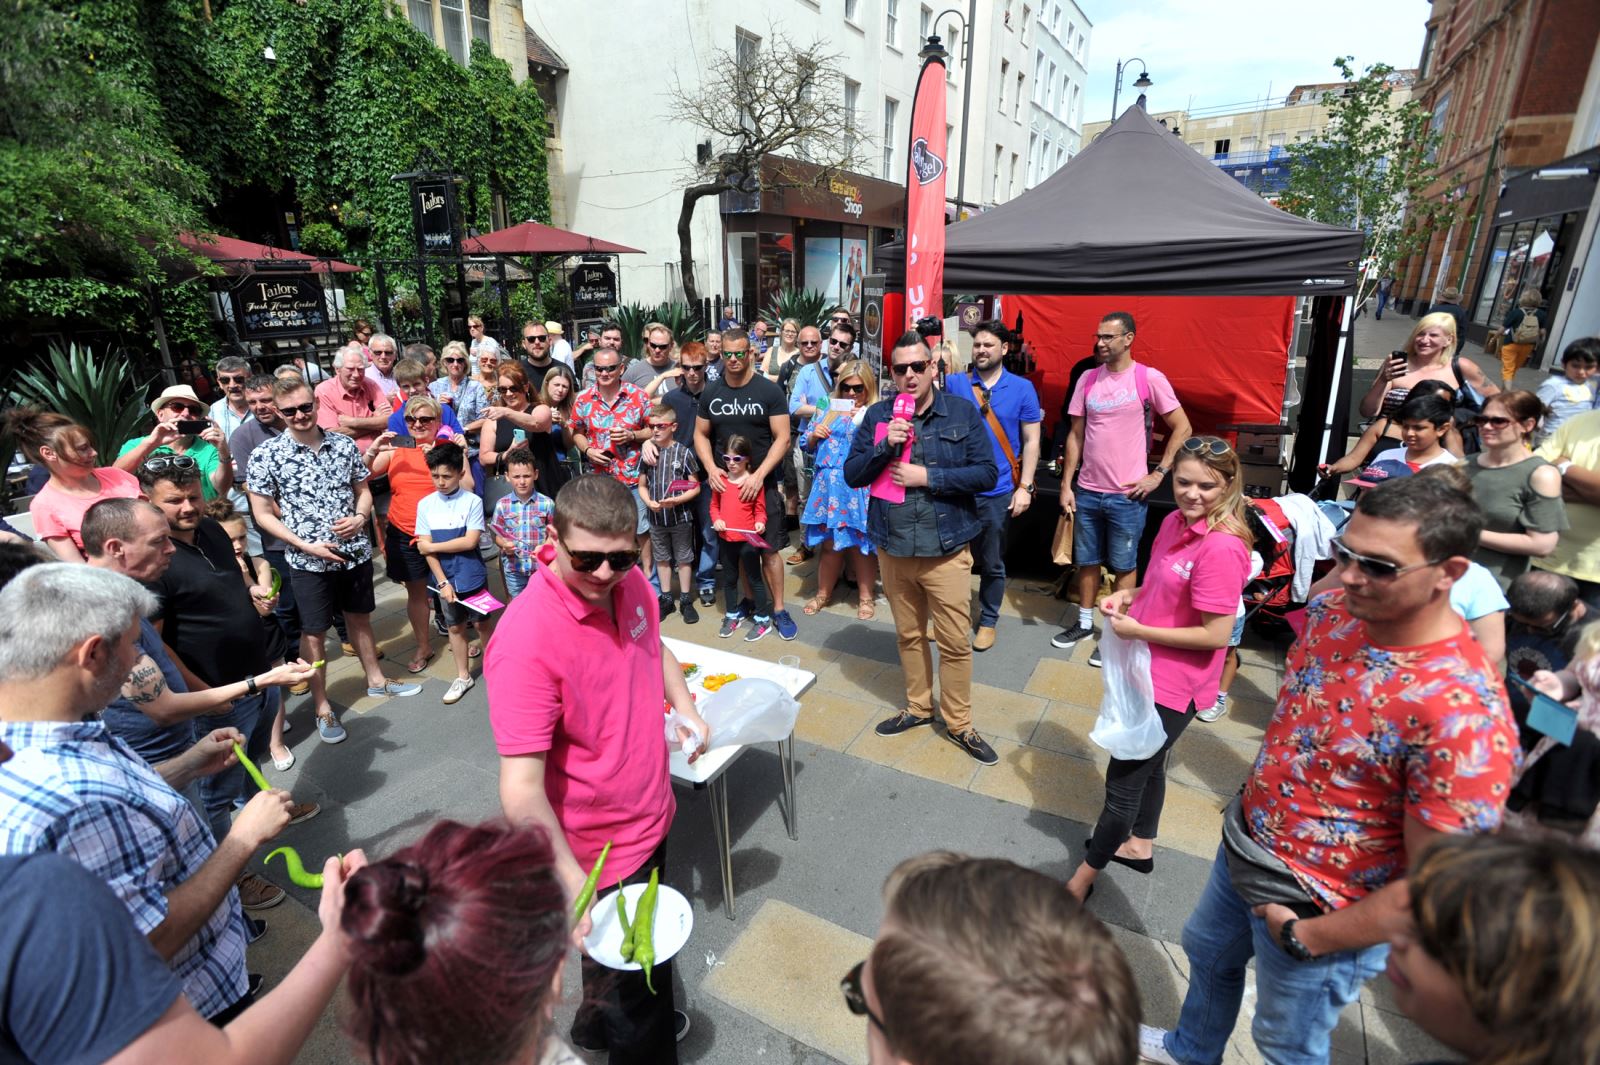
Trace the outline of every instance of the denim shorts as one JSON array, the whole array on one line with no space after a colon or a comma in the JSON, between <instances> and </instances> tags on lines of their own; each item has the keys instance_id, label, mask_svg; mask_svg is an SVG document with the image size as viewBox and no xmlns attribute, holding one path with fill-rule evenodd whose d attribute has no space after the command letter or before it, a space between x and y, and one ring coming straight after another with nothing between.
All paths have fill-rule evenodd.
<instances>
[{"instance_id":1,"label":"denim shorts","mask_svg":"<svg viewBox=\"0 0 1600 1065\"><path fill-rule=\"evenodd\" d=\"M1230 647L1236 647L1241 644L1245 623L1245 616L1241 614L1236 617L1235 624L1228 645Z\"/></svg>"},{"instance_id":2,"label":"denim shorts","mask_svg":"<svg viewBox=\"0 0 1600 1065\"><path fill-rule=\"evenodd\" d=\"M1073 562L1080 566L1104 566L1114 573L1128 573L1137 570L1137 557L1146 517L1147 503L1116 493L1100 493L1080 488L1076 493L1076 509L1073 542Z\"/></svg>"}]
</instances>

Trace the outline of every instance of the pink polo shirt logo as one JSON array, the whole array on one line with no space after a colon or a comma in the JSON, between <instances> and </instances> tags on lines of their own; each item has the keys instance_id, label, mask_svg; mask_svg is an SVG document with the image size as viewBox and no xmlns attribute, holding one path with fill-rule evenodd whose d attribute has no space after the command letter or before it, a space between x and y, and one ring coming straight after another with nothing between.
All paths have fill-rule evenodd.
<instances>
[{"instance_id":1,"label":"pink polo shirt logo","mask_svg":"<svg viewBox=\"0 0 1600 1065\"><path fill-rule=\"evenodd\" d=\"M1171 567L1172 572L1181 580L1191 580L1194 566L1194 559L1187 559L1185 560L1175 560Z\"/></svg>"},{"instance_id":2,"label":"pink polo shirt logo","mask_svg":"<svg viewBox=\"0 0 1600 1065\"><path fill-rule=\"evenodd\" d=\"M647 628L648 624L643 607L639 605L636 609L637 620L635 625L630 630L630 638L636 641L643 635Z\"/></svg>"}]
</instances>

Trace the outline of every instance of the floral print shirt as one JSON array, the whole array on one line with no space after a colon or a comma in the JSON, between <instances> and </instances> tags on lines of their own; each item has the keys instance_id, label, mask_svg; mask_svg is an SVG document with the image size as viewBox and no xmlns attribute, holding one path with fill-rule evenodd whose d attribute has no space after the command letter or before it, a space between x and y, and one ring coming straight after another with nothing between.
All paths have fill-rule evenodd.
<instances>
[{"instance_id":1,"label":"floral print shirt","mask_svg":"<svg viewBox=\"0 0 1600 1065\"><path fill-rule=\"evenodd\" d=\"M1503 682L1465 625L1450 639L1419 647L1385 648L1369 643L1364 624L1347 613L1342 590L1316 598L1308 607L1306 628L1290 652L1277 706L1242 794L1242 813L1252 838L1281 858L1312 897L1333 910L1349 905L1406 873L1405 817L1446 833L1486 833L1498 828L1520 757L1517 734Z\"/></svg>"},{"instance_id":2,"label":"floral print shirt","mask_svg":"<svg viewBox=\"0 0 1600 1065\"><path fill-rule=\"evenodd\" d=\"M611 453L607 471L623 484L632 487L637 485L641 443L636 441L608 435L637 431L646 425L651 402L644 392L636 386L622 382L615 399L608 403L595 388L586 389L575 398L570 421L571 431L588 437L591 446ZM592 469L594 465L585 461L585 465Z\"/></svg>"},{"instance_id":3,"label":"floral print shirt","mask_svg":"<svg viewBox=\"0 0 1600 1065\"><path fill-rule=\"evenodd\" d=\"M285 526L298 537L310 543L337 543L353 557L349 563L338 564L305 554L291 546L286 548L286 561L293 568L311 572L322 572L353 567L371 558L372 549L366 527L354 538L342 540L333 533L333 522L355 513L355 485L370 476L357 444L347 435L324 431L322 443L315 450L297 442L288 431L259 445L251 455L247 487L250 492L276 500Z\"/></svg>"}]
</instances>

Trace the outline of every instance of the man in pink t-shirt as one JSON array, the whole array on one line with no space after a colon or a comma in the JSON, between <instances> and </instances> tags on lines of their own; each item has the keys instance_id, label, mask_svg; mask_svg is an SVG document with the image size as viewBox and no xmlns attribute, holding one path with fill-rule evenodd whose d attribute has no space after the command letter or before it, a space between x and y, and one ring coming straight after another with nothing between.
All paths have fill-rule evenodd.
<instances>
[{"instance_id":1,"label":"man in pink t-shirt","mask_svg":"<svg viewBox=\"0 0 1600 1065\"><path fill-rule=\"evenodd\" d=\"M1067 406L1072 423L1065 450L1060 503L1064 513L1074 516L1073 560L1077 570L1077 619L1051 640L1054 647L1066 649L1093 635L1093 611L1104 565L1114 574L1116 591L1135 587L1138 549L1147 513L1146 497L1160 485L1192 427L1164 373L1135 363L1132 354L1136 323L1130 314L1118 311L1107 314L1098 324L1095 352L1098 365L1081 376ZM1148 464L1151 409L1166 423L1167 432L1162 461L1152 471ZM1098 647L1088 662L1099 666Z\"/></svg>"},{"instance_id":2,"label":"man in pink t-shirt","mask_svg":"<svg viewBox=\"0 0 1600 1065\"><path fill-rule=\"evenodd\" d=\"M500 792L504 813L513 821L536 821L551 833L558 875L573 899L608 841L613 843L594 896L622 884L645 881L654 867L665 873L666 839L676 809L668 769L664 702L681 714L704 743L709 729L696 711L676 657L661 644L656 593L638 567L637 514L631 491L610 477L583 477L570 482L556 495L553 523L556 541L542 548L528 586L506 609L486 652L484 669L493 731L501 759ZM688 1018L674 1010L670 961L654 966L652 995L641 972L610 972L584 957L582 1004L571 1031L574 1044L587 1051L611 1050L611 1063L676 1063L676 1035ZM680 727L678 742L690 735ZM586 917L577 932L588 932Z\"/></svg>"}]
</instances>

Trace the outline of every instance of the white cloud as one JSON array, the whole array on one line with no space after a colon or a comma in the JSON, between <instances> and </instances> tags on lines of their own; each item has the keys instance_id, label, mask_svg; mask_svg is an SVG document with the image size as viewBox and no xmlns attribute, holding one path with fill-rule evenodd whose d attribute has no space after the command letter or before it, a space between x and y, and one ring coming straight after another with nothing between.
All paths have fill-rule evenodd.
<instances>
[{"instance_id":1,"label":"white cloud","mask_svg":"<svg viewBox=\"0 0 1600 1065\"><path fill-rule=\"evenodd\" d=\"M1109 120L1117 60L1143 59L1154 84L1148 91L1149 110L1207 109L1259 100L1268 94L1280 101L1294 85L1335 80L1334 57L1352 55L1358 71L1379 61L1401 69L1417 65L1429 10L1423 2L1394 4L1393 0L1348 0L1333 7L1246 0L1078 0L1094 25L1090 38L1084 122ZM1125 72L1118 107L1123 110L1139 96L1132 86L1140 66L1135 62Z\"/></svg>"}]
</instances>

